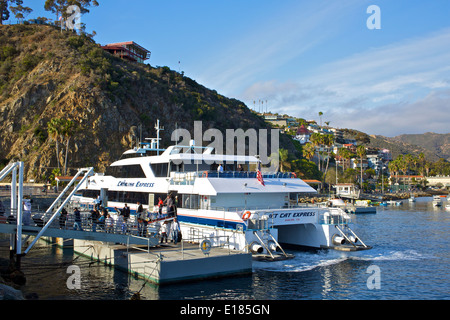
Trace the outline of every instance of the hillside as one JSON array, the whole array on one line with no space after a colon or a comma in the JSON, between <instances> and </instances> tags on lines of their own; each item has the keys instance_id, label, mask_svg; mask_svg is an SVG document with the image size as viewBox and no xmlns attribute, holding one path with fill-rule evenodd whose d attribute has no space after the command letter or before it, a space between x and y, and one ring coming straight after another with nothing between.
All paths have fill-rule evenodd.
<instances>
[{"instance_id":1,"label":"hillside","mask_svg":"<svg viewBox=\"0 0 450 320\"><path fill-rule=\"evenodd\" d=\"M110 163L119 158L122 153L134 145L142 130L142 137L155 137L154 124L158 118L165 129L162 133L162 145L167 146L171 140L171 134L177 125L192 132L195 120L202 120L203 132L209 128L228 129L268 128L267 124L240 101L225 97L166 67L157 68L123 61L104 51L92 39L44 25L14 25L0 27L0 162L4 163L12 159L19 159L25 162L27 179L43 181L57 164L54 139L48 136L47 125L52 118L69 119L75 123L75 130L69 141L68 156L68 167L72 168L71 175L75 168L92 166L101 171ZM293 150L293 146L286 137L282 137L282 147ZM62 167L65 155L61 146L58 161Z\"/></svg>"},{"instance_id":2,"label":"hillside","mask_svg":"<svg viewBox=\"0 0 450 320\"><path fill-rule=\"evenodd\" d=\"M398 142L405 143L418 146L434 154L438 158L443 158L450 162L450 133L446 134L438 134L429 132L424 134L406 134L394 137L388 139L396 143Z\"/></svg>"},{"instance_id":3,"label":"hillside","mask_svg":"<svg viewBox=\"0 0 450 320\"><path fill-rule=\"evenodd\" d=\"M352 129L343 129L344 134L344 138L355 139L358 143L368 147L381 148L379 149L385 148L390 150L394 159L401 154L411 154L417 157L420 153L424 153L425 157L428 161L434 162L440 159L440 158L449 159L449 142L444 139L449 139L450 134L443 135L431 133L412 135L404 135L392 138L379 135L371 135Z\"/></svg>"}]
</instances>

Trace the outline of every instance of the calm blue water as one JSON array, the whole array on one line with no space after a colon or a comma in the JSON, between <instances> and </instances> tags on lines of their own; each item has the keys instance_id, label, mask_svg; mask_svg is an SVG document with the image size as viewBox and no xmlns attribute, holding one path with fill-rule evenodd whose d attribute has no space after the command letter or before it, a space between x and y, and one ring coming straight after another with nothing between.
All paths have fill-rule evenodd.
<instances>
[{"instance_id":1,"label":"calm blue water","mask_svg":"<svg viewBox=\"0 0 450 320\"><path fill-rule=\"evenodd\" d=\"M289 251L295 255L295 259L272 263L260 262L254 263L254 274L246 276L158 287L147 284L143 287L145 282L101 264L93 263L85 258L77 258L74 264L80 266L82 273L82 288L78 290L67 290L67 266L60 263L68 262L77 257L66 251L55 249L42 249L33 251L23 260L23 269L27 276L27 283L23 290L25 294L36 293L41 300L66 300L79 299L102 300L106 299L127 300L136 292L140 290L142 299L155 300L184 300L188 299L215 300L404 300L448 300L450 296L450 211L432 206L431 198L422 198L411 204L405 201L402 206L379 207L377 214L363 215L353 215L354 230L366 244L374 246L372 250L357 252L321 251L313 252ZM379 284L379 286L371 289L369 284ZM5 253L4 247L0 253L3 257ZM372 268L377 269L379 273L373 273ZM372 280L376 275L380 277Z\"/></svg>"}]
</instances>

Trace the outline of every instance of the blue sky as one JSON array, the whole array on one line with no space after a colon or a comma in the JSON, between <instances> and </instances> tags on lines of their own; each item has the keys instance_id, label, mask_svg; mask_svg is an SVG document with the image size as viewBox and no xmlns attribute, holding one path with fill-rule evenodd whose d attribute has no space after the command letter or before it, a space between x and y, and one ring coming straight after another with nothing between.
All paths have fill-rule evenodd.
<instances>
[{"instance_id":1,"label":"blue sky","mask_svg":"<svg viewBox=\"0 0 450 320\"><path fill-rule=\"evenodd\" d=\"M422 133L427 132L450 133L450 0L419 1L415 0L316 0L312 1L294 0L129 0L97 0L101 5L82 17L88 32L96 31L95 40L101 44L133 40L152 51L150 64L154 66L167 66L226 96L241 100L251 108L259 110L261 105L270 111L317 121L319 111L324 113L323 121L330 121L330 126L356 129L372 134L391 136L406 133ZM381 13L381 29L369 30L365 24L371 15L366 9L371 5L378 5ZM44 15L54 19L54 14L42 10L44 0L25 0L24 3L35 10L28 18Z\"/></svg>"}]
</instances>

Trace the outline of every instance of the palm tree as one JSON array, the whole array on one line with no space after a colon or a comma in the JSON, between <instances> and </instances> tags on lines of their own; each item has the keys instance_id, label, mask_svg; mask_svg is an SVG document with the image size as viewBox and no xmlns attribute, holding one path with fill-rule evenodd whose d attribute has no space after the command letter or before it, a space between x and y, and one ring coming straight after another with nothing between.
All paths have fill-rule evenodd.
<instances>
[{"instance_id":1,"label":"palm tree","mask_svg":"<svg viewBox=\"0 0 450 320\"><path fill-rule=\"evenodd\" d=\"M323 136L323 142L324 144L327 148L327 161L326 168L324 174L325 177L328 170L330 157L332 157L333 153L330 149L331 147L334 143L334 135L331 134L327 134Z\"/></svg>"},{"instance_id":2,"label":"palm tree","mask_svg":"<svg viewBox=\"0 0 450 320\"><path fill-rule=\"evenodd\" d=\"M421 171L421 175L424 176L425 172L424 173L425 165L424 167L425 163L425 157L424 153L420 153L418 157L419 167L420 165Z\"/></svg>"},{"instance_id":3,"label":"palm tree","mask_svg":"<svg viewBox=\"0 0 450 320\"><path fill-rule=\"evenodd\" d=\"M282 172L283 172L284 168L286 167L290 167L290 163L287 161L289 156L288 150L284 149L280 148L282 149L278 149L278 153L272 153L270 157L272 164L273 164L277 167L277 171Z\"/></svg>"},{"instance_id":4,"label":"palm tree","mask_svg":"<svg viewBox=\"0 0 450 320\"><path fill-rule=\"evenodd\" d=\"M285 167L289 165L287 161L289 156L288 150L284 149L279 149L279 154L280 168L280 172L283 172Z\"/></svg>"},{"instance_id":5,"label":"palm tree","mask_svg":"<svg viewBox=\"0 0 450 320\"><path fill-rule=\"evenodd\" d=\"M57 118L53 118L48 122L47 126L47 130L49 135L56 143L56 152L57 168L60 169L59 152L59 139L62 131L61 120L62 119Z\"/></svg>"},{"instance_id":6,"label":"palm tree","mask_svg":"<svg viewBox=\"0 0 450 320\"><path fill-rule=\"evenodd\" d=\"M64 166L64 174L67 175L67 164L68 156L69 144L70 140L74 133L75 126L73 121L69 120L63 120L62 123L62 130L61 135L65 138L66 142L66 148Z\"/></svg>"},{"instance_id":7,"label":"palm tree","mask_svg":"<svg viewBox=\"0 0 450 320\"><path fill-rule=\"evenodd\" d=\"M316 133L316 132L312 134L309 140L313 145L315 147L319 147L322 143L322 136L320 133ZM320 171L321 169L321 162L320 151L319 149L317 153L318 155L318 167Z\"/></svg>"},{"instance_id":8,"label":"palm tree","mask_svg":"<svg viewBox=\"0 0 450 320\"><path fill-rule=\"evenodd\" d=\"M393 175L397 176L399 168L397 160L393 160L395 161L391 161L388 166L390 174ZM396 181L397 183L397 179L396 177Z\"/></svg>"},{"instance_id":9,"label":"palm tree","mask_svg":"<svg viewBox=\"0 0 450 320\"><path fill-rule=\"evenodd\" d=\"M312 143L308 143L304 145L302 149L303 155L303 156L309 160L311 160L313 157L315 153L315 148L313 144Z\"/></svg>"},{"instance_id":10,"label":"palm tree","mask_svg":"<svg viewBox=\"0 0 450 320\"><path fill-rule=\"evenodd\" d=\"M361 178L360 183L361 187L361 191L363 188L363 164L362 166L363 158L367 157L366 156L366 148L363 146L361 145L357 147L357 154L360 160Z\"/></svg>"}]
</instances>

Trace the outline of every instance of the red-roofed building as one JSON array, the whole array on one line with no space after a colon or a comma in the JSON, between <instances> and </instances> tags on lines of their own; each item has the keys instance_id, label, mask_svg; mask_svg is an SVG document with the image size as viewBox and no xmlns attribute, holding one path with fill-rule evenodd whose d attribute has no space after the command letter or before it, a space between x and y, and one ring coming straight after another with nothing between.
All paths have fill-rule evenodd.
<instances>
[{"instance_id":1,"label":"red-roofed building","mask_svg":"<svg viewBox=\"0 0 450 320\"><path fill-rule=\"evenodd\" d=\"M114 55L127 60L140 63L144 63L144 61L150 59L151 53L150 51L146 49L132 41L128 41L130 42L126 42L107 44L101 48L109 52Z\"/></svg>"},{"instance_id":2,"label":"red-roofed building","mask_svg":"<svg viewBox=\"0 0 450 320\"><path fill-rule=\"evenodd\" d=\"M299 128L298 127L297 133L294 139L298 141L302 144L304 144L308 142L311 135L310 131L302 124Z\"/></svg>"}]
</instances>

